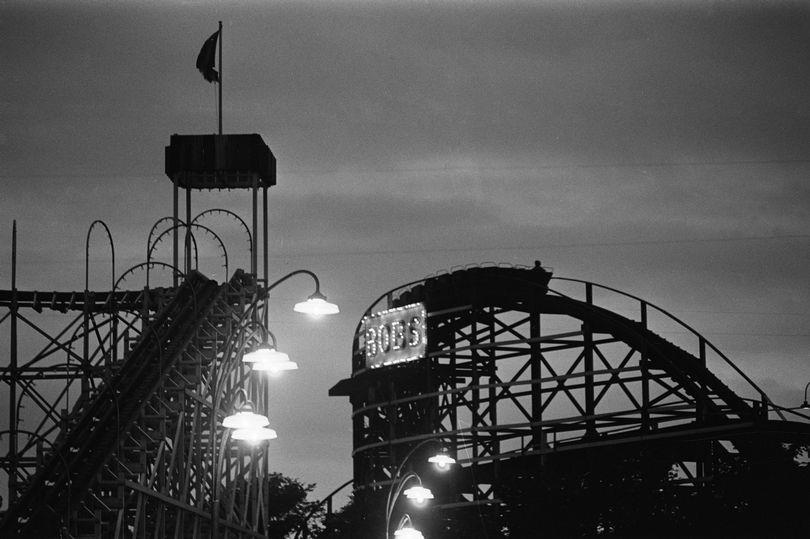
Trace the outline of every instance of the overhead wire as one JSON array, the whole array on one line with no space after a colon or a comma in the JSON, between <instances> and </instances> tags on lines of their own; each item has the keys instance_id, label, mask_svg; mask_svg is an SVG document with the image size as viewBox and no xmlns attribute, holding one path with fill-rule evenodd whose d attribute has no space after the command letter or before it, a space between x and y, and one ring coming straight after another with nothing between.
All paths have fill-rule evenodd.
<instances>
[{"instance_id":1,"label":"overhead wire","mask_svg":"<svg viewBox=\"0 0 810 539\"><path fill-rule=\"evenodd\" d=\"M647 245L662 245L700 243L719 243L753 241L790 240L797 239L801 240L810 239L810 234L786 234L782 235L758 236L750 236L730 238L712 238L640 240L591 242L573 243L557 243L530 245L459 247L441 247L386 250L381 249L325 251L304 252L296 253L277 253L277 257L302 257L347 255L348 256L361 255L376 255L383 254L388 255L445 252L521 251L548 249L560 249L632 246Z\"/></svg>"},{"instance_id":2,"label":"overhead wire","mask_svg":"<svg viewBox=\"0 0 810 539\"><path fill-rule=\"evenodd\" d=\"M301 175L387 173L449 172L454 171L495 171L589 169L608 169L692 167L784 165L789 164L810 164L810 159L790 159L713 160L699 161L669 161L590 163L572 163L529 165L470 166L389 167L352 168L326 168L320 169L292 168L278 171L278 175ZM72 178L132 178L163 177L162 173L144 172L122 174L113 172L101 173L79 173L5 174L0 174L0 179L27 178L53 178L57 177Z\"/></svg>"}]
</instances>

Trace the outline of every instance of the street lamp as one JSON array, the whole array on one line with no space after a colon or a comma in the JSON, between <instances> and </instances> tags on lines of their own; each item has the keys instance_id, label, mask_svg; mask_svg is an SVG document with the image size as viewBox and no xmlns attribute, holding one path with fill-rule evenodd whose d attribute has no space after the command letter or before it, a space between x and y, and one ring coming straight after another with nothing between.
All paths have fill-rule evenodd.
<instances>
[{"instance_id":1,"label":"street lamp","mask_svg":"<svg viewBox=\"0 0 810 539\"><path fill-rule=\"evenodd\" d=\"M417 476L416 476L420 483L419 485L404 490L403 493L406 497L418 505L423 505L428 499L434 499L434 495L430 489L425 487L421 484L421 479Z\"/></svg>"},{"instance_id":2,"label":"street lamp","mask_svg":"<svg viewBox=\"0 0 810 539\"><path fill-rule=\"evenodd\" d=\"M808 382L805 387L804 394L804 400L801 406L800 405L800 409L806 410L810 409L810 403L808 403L808 387L810 387L810 382Z\"/></svg>"},{"instance_id":3,"label":"street lamp","mask_svg":"<svg viewBox=\"0 0 810 539\"><path fill-rule=\"evenodd\" d=\"M268 329L269 308L267 302L270 291L295 275L307 274L315 281L315 292L305 301L296 304L293 310L316 316L339 313L337 305L327 302L325 297L320 291L319 278L309 270L299 269L284 276L272 283L268 284L265 271L264 286L260 293L260 298L265 300L262 322L258 321L257 311L252 311L249 319L243 320L244 324L228 346L243 347L256 336L255 330L257 326L261 334L261 343L253 349L243 354L241 363L251 365L253 370L269 372L275 374L288 370L294 370L298 368L297 364L289 359L288 355L276 350L276 338ZM228 438L250 442L254 444L278 437L276 431L268 427L269 421L266 416L256 414L246 391L242 388L236 390L244 396L245 404L223 420L222 426L228 429L224 434L218 452L216 441L212 445L212 454L215 470L212 494L212 537L216 538L219 533L219 510L220 502L219 485L220 463ZM219 409L219 404L223 391L225 381L230 379L230 374L238 363L224 369L224 375L219 382L214 372L212 385L215 411ZM215 414L211 420L211 431L216 437ZM226 353L226 357L238 357L238 355ZM248 334L252 325L253 333Z\"/></svg>"},{"instance_id":4,"label":"street lamp","mask_svg":"<svg viewBox=\"0 0 810 539\"><path fill-rule=\"evenodd\" d=\"M409 515L405 514L400 521L394 534L394 539L424 539L423 534L418 530L412 527L412 523Z\"/></svg>"},{"instance_id":5,"label":"street lamp","mask_svg":"<svg viewBox=\"0 0 810 539\"><path fill-rule=\"evenodd\" d=\"M299 367L296 362L291 361L288 355L277 350L276 340L274 335L267 329L269 309L265 305L264 314L264 325L256 323L262 334L262 341L255 349L243 355L243 362L252 363L253 370L266 371L273 375L290 370L295 370ZM307 274L315 281L315 291L306 301L295 303L293 310L300 313L308 314L314 317L339 313L339 307L335 304L326 301L326 296L320 292L320 283L316 274L308 270L300 269L288 274L266 286L265 291L266 296L273 289L293 276L300 274Z\"/></svg>"},{"instance_id":6,"label":"street lamp","mask_svg":"<svg viewBox=\"0 0 810 539\"><path fill-rule=\"evenodd\" d=\"M456 460L447 453L445 448L442 448L442 451L428 458L428 462L433 463L439 471L447 471L452 464L456 463Z\"/></svg>"},{"instance_id":7,"label":"street lamp","mask_svg":"<svg viewBox=\"0 0 810 539\"><path fill-rule=\"evenodd\" d=\"M413 454L420 448L429 443L436 443L435 439L429 438L415 445L406 455L393 475L386 502L386 509L385 532L387 538L389 533L390 521L396 501L401 493L418 505L423 505L427 500L435 498L432 491L424 486L418 473L412 472L402 475L403 468ZM428 458L428 462L435 464L442 471L448 469L450 465L456 462L446 451L442 446L442 451ZM421 533L411 528L402 528L406 517L409 524L411 519L407 514L403 517L393 537L422 537ZM416 480L418 485L402 490L412 480Z\"/></svg>"},{"instance_id":8,"label":"street lamp","mask_svg":"<svg viewBox=\"0 0 810 539\"><path fill-rule=\"evenodd\" d=\"M258 349L253 353L261 355L257 358L253 359L252 369L256 371L264 371L268 372L272 375L277 375L284 371L297 370L299 365L295 362L291 361L287 354L268 347ZM245 363L252 360L244 359Z\"/></svg>"},{"instance_id":9,"label":"street lamp","mask_svg":"<svg viewBox=\"0 0 810 539\"><path fill-rule=\"evenodd\" d=\"M255 413L252 402L248 399L246 391L240 387L237 392L243 394L246 402L234 413L224 418L221 426L234 430L231 435L232 439L249 441L255 443L264 440L273 439L277 437L276 431L270 428L266 428L269 424L269 420L266 416Z\"/></svg>"},{"instance_id":10,"label":"street lamp","mask_svg":"<svg viewBox=\"0 0 810 539\"><path fill-rule=\"evenodd\" d=\"M424 505L428 499L433 499L434 496L431 490L423 486L420 476L414 472L409 472L391 485L388 495L386 509L385 533L387 538L389 533L390 521L397 499L402 492L407 498L411 500L417 505ZM403 520L401 520L397 530L394 534L394 537L417 537L414 535L404 535L396 533L402 531ZM410 480L416 480L419 485L403 490L403 489ZM404 528L413 532L402 532L406 534L416 532L413 528ZM407 521L410 522L409 515ZM420 532L419 537L422 537Z\"/></svg>"},{"instance_id":11,"label":"street lamp","mask_svg":"<svg viewBox=\"0 0 810 539\"><path fill-rule=\"evenodd\" d=\"M275 336L262 325L257 324L263 334L262 343L249 352L243 355L243 362L251 364L253 370L260 371L266 371L273 375L279 374L280 372L298 369L298 364L290 360L289 356L285 353L278 351Z\"/></svg>"},{"instance_id":12,"label":"street lamp","mask_svg":"<svg viewBox=\"0 0 810 539\"><path fill-rule=\"evenodd\" d=\"M315 282L315 291L306 301L300 302L295 304L293 310L300 313L307 314L317 317L324 315L339 314L339 307L335 304L328 302L326 296L320 292L320 283L316 274L311 271L303 269L299 269L288 274L266 287L266 293L293 276L300 274L308 274ZM267 325L267 321L265 316L265 325Z\"/></svg>"},{"instance_id":13,"label":"street lamp","mask_svg":"<svg viewBox=\"0 0 810 539\"><path fill-rule=\"evenodd\" d=\"M324 315L339 314L339 307L335 304L328 302L323 294L318 290L305 301L294 304L294 311L299 313L308 314L317 317Z\"/></svg>"},{"instance_id":14,"label":"street lamp","mask_svg":"<svg viewBox=\"0 0 810 539\"><path fill-rule=\"evenodd\" d=\"M265 440L268 440L277 438L277 434L275 430L267 427L260 427L258 428L245 428L235 429L231 434L232 439L244 441L255 444Z\"/></svg>"}]
</instances>

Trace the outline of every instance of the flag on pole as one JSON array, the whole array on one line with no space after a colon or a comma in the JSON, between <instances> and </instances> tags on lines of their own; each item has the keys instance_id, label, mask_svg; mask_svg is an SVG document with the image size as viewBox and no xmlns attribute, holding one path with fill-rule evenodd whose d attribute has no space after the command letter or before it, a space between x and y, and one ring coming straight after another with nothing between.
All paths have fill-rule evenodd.
<instances>
[{"instance_id":1,"label":"flag on pole","mask_svg":"<svg viewBox=\"0 0 810 539\"><path fill-rule=\"evenodd\" d=\"M218 30L206 40L201 49L197 58L196 65L197 69L201 72L205 80L209 82L220 82L219 74L214 67L215 63L215 57L217 41L219 37L220 31Z\"/></svg>"}]
</instances>

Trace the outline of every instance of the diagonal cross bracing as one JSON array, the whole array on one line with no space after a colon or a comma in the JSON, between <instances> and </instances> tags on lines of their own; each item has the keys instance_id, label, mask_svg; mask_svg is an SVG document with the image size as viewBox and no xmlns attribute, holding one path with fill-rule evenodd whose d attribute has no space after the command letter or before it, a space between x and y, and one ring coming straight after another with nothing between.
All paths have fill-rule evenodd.
<instances>
[{"instance_id":1,"label":"diagonal cross bracing","mask_svg":"<svg viewBox=\"0 0 810 539\"><path fill-rule=\"evenodd\" d=\"M1 529L7 530L18 522L23 523L22 534L46 536L53 531L51 513L65 514L66 499L80 500L93 481L95 475L116 447L117 442L130 428L142 405L161 382L191 338L200 320L206 316L219 291L217 284L194 273L181 288L175 300L157 316L145 338L141 340L118 372L91 402L79 414L74 427L57 441L54 456L40 468L26 490L8 512Z\"/></svg>"},{"instance_id":2,"label":"diagonal cross bracing","mask_svg":"<svg viewBox=\"0 0 810 539\"><path fill-rule=\"evenodd\" d=\"M590 283L583 299L550 292L546 285L550 276L541 269L479 268L459 271L408 285L396 295L390 294L389 308L423 302L428 314L428 349L425 359L372 370L363 369L363 340L356 335L353 353L353 376L334 387L331 394L349 396L353 406L355 485L361 489L386 484L405 454L424 440L433 439L458 456L470 479L485 475L492 481L500 465L524 455L541 455L642 439L649 432L663 437L668 429L680 434L706 426L758 419L762 412L734 392L706 366L706 340L698 335L701 349L688 351L660 337L647 324L644 313L653 306L640 300L641 321L595 304ZM480 484L459 485L458 495L468 499L498 490L481 479Z\"/></svg>"},{"instance_id":3,"label":"diagonal cross bracing","mask_svg":"<svg viewBox=\"0 0 810 539\"><path fill-rule=\"evenodd\" d=\"M111 333L96 333L91 326L92 346L84 351L92 360L92 387L83 387L79 398L62 401L73 405L72 412L57 424L54 419L36 433L47 442L49 430L60 429L58 437L33 459L20 452L17 459L2 459L3 467L25 480L0 530L0 537L16 530L26 536L54 536L62 532L84 537L211 537L216 514L219 529L233 537L260 537L267 528L269 516L261 506L267 498L266 474L269 461L264 448L244 453L226 438L219 424L237 386L241 386L247 371L240 361L242 344L236 338L259 309L261 295L254 277L237 270L230 282L221 286L193 272L179 289L168 289L169 300L145 292L139 296L165 308L152 313L143 305L140 320L116 315L115 323L102 325ZM267 408L266 382L257 380L250 395L257 407ZM106 366L100 363L116 346L124 359ZM28 367L45 371L56 367ZM50 338L54 345L65 340ZM121 333L113 334L117 322Z\"/></svg>"}]
</instances>

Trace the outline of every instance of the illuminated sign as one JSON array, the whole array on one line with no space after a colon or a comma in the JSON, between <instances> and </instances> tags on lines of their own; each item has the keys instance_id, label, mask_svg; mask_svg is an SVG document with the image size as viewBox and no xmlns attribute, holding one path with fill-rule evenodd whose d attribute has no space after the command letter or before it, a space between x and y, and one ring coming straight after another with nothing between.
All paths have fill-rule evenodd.
<instances>
[{"instance_id":1,"label":"illuminated sign","mask_svg":"<svg viewBox=\"0 0 810 539\"><path fill-rule=\"evenodd\" d=\"M426 344L426 313L424 304L418 303L380 312L364 317L362 323L362 328L364 339L366 367L373 368L420 359L425 356Z\"/></svg>"}]
</instances>

